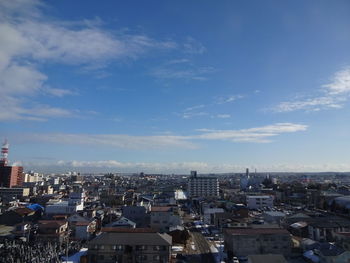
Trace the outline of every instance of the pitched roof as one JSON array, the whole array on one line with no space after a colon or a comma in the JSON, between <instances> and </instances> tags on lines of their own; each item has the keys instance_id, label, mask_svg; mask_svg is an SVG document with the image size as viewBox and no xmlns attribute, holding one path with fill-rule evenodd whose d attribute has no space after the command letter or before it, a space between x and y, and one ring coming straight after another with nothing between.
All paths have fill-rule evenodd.
<instances>
[{"instance_id":1,"label":"pitched roof","mask_svg":"<svg viewBox=\"0 0 350 263\"><path fill-rule=\"evenodd\" d=\"M124 233L104 232L88 243L92 245L98 244L105 245L117 245L115 244L122 245L157 245L170 246L172 243L172 238L168 234L152 233L131 233L133 232Z\"/></svg>"},{"instance_id":2,"label":"pitched roof","mask_svg":"<svg viewBox=\"0 0 350 263\"><path fill-rule=\"evenodd\" d=\"M233 229L225 229L226 233L233 235L248 235L267 234L290 234L287 230L280 228L235 228Z\"/></svg>"},{"instance_id":3,"label":"pitched roof","mask_svg":"<svg viewBox=\"0 0 350 263\"><path fill-rule=\"evenodd\" d=\"M266 254L262 255L251 255L247 257L249 258L251 263L264 263L268 262L279 263L287 263L287 262L283 255L279 254Z\"/></svg>"},{"instance_id":4,"label":"pitched roof","mask_svg":"<svg viewBox=\"0 0 350 263\"><path fill-rule=\"evenodd\" d=\"M166 206L154 206L152 207L151 208L151 212L168 212L172 210L172 207Z\"/></svg>"},{"instance_id":5,"label":"pitched roof","mask_svg":"<svg viewBox=\"0 0 350 263\"><path fill-rule=\"evenodd\" d=\"M35 211L29 208L25 207L20 207L13 210L13 211L21 216L26 216L31 214L35 212Z\"/></svg>"},{"instance_id":6,"label":"pitched roof","mask_svg":"<svg viewBox=\"0 0 350 263\"><path fill-rule=\"evenodd\" d=\"M39 226L39 227L46 228L54 228L59 227L67 223L68 222L63 221L53 220L40 220L39 222L38 220Z\"/></svg>"},{"instance_id":7,"label":"pitched roof","mask_svg":"<svg viewBox=\"0 0 350 263\"><path fill-rule=\"evenodd\" d=\"M114 227L105 227L101 229L101 232L106 232L123 233L156 233L158 232L154 229L150 228L132 228Z\"/></svg>"}]
</instances>

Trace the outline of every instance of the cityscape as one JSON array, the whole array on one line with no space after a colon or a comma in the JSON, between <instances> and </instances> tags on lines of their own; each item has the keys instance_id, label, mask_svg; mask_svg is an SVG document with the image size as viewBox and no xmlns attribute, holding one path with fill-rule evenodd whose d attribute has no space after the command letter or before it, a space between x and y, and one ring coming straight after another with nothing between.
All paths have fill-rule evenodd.
<instances>
[{"instance_id":1,"label":"cityscape","mask_svg":"<svg viewBox=\"0 0 350 263\"><path fill-rule=\"evenodd\" d=\"M103 174L83 174L73 171L62 174L44 174L33 171L25 172L23 167L8 165L9 144L6 140L1 148L0 173L1 212L0 217L0 262L70 262L75 263L150 262L234 262L282 262L348 262L350 258L350 173L266 173L250 172L248 168L240 173L210 174L198 174L196 170L186 174L148 174L142 172L138 174L109 173Z\"/></svg>"},{"instance_id":2,"label":"cityscape","mask_svg":"<svg viewBox=\"0 0 350 263\"><path fill-rule=\"evenodd\" d=\"M350 1L240 0L152 0L146 1L84 0L0 0L0 263L334 263L350 263L350 161L348 151L350 147Z\"/></svg>"}]
</instances>

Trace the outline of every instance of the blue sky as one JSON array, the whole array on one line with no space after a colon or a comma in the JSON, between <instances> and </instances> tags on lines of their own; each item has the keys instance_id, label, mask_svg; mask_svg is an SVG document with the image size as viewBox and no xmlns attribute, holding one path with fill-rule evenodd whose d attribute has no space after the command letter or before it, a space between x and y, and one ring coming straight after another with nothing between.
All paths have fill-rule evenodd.
<instances>
[{"instance_id":1,"label":"blue sky","mask_svg":"<svg viewBox=\"0 0 350 263\"><path fill-rule=\"evenodd\" d=\"M0 137L10 139L10 161L41 172L72 170L84 171L149 172L186 173L193 169L202 172L236 172L248 167L262 171L350 171L350 164L347 152L350 146L349 96L350 92L350 1L97 1L74 1L0 0Z\"/></svg>"}]
</instances>

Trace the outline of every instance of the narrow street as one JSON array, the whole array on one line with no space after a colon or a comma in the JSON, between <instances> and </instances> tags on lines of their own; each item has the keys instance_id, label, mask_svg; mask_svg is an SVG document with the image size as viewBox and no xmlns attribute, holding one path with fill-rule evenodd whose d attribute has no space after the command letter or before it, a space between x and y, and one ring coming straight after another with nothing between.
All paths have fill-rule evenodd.
<instances>
[{"instance_id":1,"label":"narrow street","mask_svg":"<svg viewBox=\"0 0 350 263\"><path fill-rule=\"evenodd\" d=\"M198 252L198 256L200 256L200 258L201 262L206 263L215 263L214 257L212 255L210 250L210 246L208 242L200 232L195 230L193 231L192 229L191 233L193 240L195 246Z\"/></svg>"}]
</instances>

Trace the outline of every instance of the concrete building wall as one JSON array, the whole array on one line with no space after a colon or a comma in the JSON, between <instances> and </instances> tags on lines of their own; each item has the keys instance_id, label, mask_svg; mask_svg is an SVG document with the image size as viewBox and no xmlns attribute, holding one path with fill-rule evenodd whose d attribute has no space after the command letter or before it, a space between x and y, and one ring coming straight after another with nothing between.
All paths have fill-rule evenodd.
<instances>
[{"instance_id":1,"label":"concrete building wall","mask_svg":"<svg viewBox=\"0 0 350 263\"><path fill-rule=\"evenodd\" d=\"M247 207L250 209L260 209L264 207L273 207L274 196L264 195L262 196L248 196L246 197Z\"/></svg>"}]
</instances>

